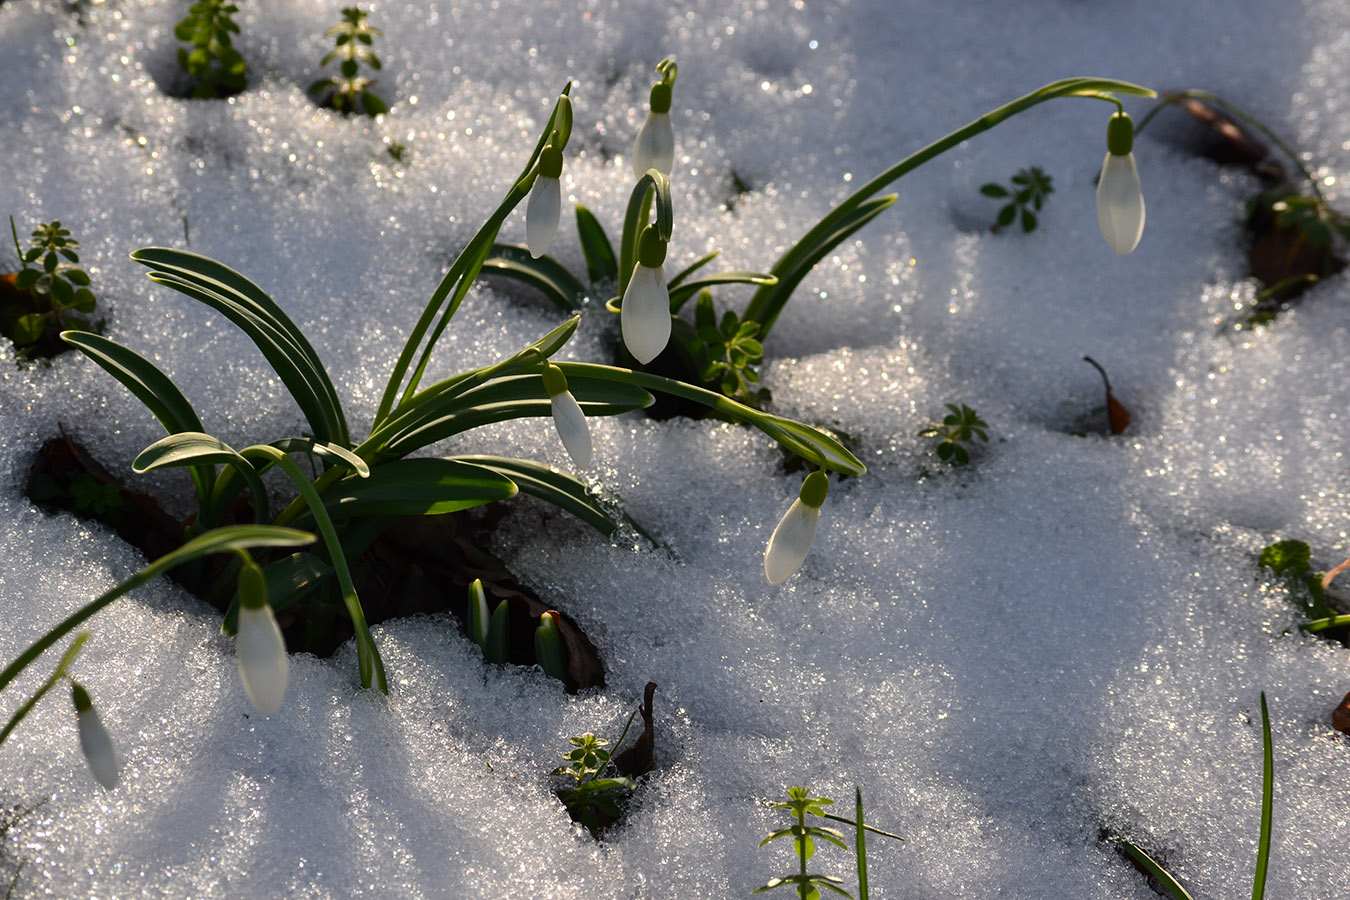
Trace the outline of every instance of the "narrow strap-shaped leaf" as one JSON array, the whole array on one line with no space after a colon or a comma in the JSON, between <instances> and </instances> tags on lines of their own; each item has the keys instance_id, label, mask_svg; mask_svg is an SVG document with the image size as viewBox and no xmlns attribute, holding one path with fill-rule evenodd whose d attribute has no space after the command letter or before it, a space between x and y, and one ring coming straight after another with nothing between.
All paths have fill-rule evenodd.
<instances>
[{"instance_id":1,"label":"narrow strap-shaped leaf","mask_svg":"<svg viewBox=\"0 0 1350 900\"><path fill-rule=\"evenodd\" d=\"M159 558L73 613L39 639L0 673L0 692L4 689L23 669L64 636L117 599L171 568L212 553L259 547L289 547L304 546L314 541L314 535L294 529L267 525L235 525L214 529L187 542L177 549Z\"/></svg>"},{"instance_id":2,"label":"narrow strap-shaped leaf","mask_svg":"<svg viewBox=\"0 0 1350 900\"><path fill-rule=\"evenodd\" d=\"M586 377L624 383L688 399L708 407L729 418L757 428L797 455L823 468L853 475L862 475L867 468L834 437L802 423L759 411L719 394L682 382L649 373L595 364L563 362L558 364L572 385L574 378Z\"/></svg>"},{"instance_id":3,"label":"narrow strap-shaped leaf","mask_svg":"<svg viewBox=\"0 0 1350 900\"><path fill-rule=\"evenodd\" d=\"M161 272L152 272L150 276L153 281L172 288L219 311L244 332L255 344L281 379L300 408L318 439L343 443L347 442L347 427L325 371L308 358L305 348L297 344L292 334L278 324L271 316L233 294L219 292L197 279Z\"/></svg>"},{"instance_id":4,"label":"narrow strap-shaped leaf","mask_svg":"<svg viewBox=\"0 0 1350 900\"><path fill-rule=\"evenodd\" d=\"M254 445L241 451L245 457L256 457L278 466L289 476L300 492L320 533L343 595L344 604L352 624L357 646L358 665L363 688L375 686L383 693L388 693L388 685L383 663L366 621L338 534L320 496L304 473L286 453L269 445ZM369 479L359 479L358 483L365 484Z\"/></svg>"},{"instance_id":5,"label":"narrow strap-shaped leaf","mask_svg":"<svg viewBox=\"0 0 1350 900\"><path fill-rule=\"evenodd\" d=\"M332 443L319 443L309 438L289 438L272 442L272 445L286 453L301 452L312 453L317 456L337 460L354 471L361 477L368 477L370 471L366 461L348 449Z\"/></svg>"},{"instance_id":6,"label":"narrow strap-shaped leaf","mask_svg":"<svg viewBox=\"0 0 1350 900\"><path fill-rule=\"evenodd\" d=\"M710 263L720 255L720 251L712 251L697 260L667 280L667 288L671 290L676 288L697 271Z\"/></svg>"},{"instance_id":7,"label":"narrow strap-shaped leaf","mask_svg":"<svg viewBox=\"0 0 1350 900\"><path fill-rule=\"evenodd\" d=\"M253 465L244 457L214 436L199 432L181 432L166 437L145 448L132 463L133 472L143 473L166 467L195 466L205 464L223 464L232 468L244 479L250 490L253 501L255 520L261 523L271 517L266 489Z\"/></svg>"},{"instance_id":8,"label":"narrow strap-shaped leaf","mask_svg":"<svg viewBox=\"0 0 1350 900\"><path fill-rule=\"evenodd\" d=\"M267 588L267 602L275 612L283 610L333 576L334 569L314 554L301 551L262 566ZM232 636L236 633L239 598L237 591L225 613L221 628L224 634Z\"/></svg>"},{"instance_id":9,"label":"narrow strap-shaped leaf","mask_svg":"<svg viewBox=\"0 0 1350 900\"><path fill-rule=\"evenodd\" d=\"M602 226L593 214L584 206L576 204L576 219L579 238L588 271L588 277L592 285L596 285L607 282L618 283L618 263L612 246Z\"/></svg>"},{"instance_id":10,"label":"narrow strap-shaped leaf","mask_svg":"<svg viewBox=\"0 0 1350 900\"><path fill-rule=\"evenodd\" d=\"M1122 851L1143 869L1165 889L1174 900L1194 900L1179 882L1165 869L1140 848L1128 840L1119 839L1118 843Z\"/></svg>"},{"instance_id":11,"label":"narrow strap-shaped leaf","mask_svg":"<svg viewBox=\"0 0 1350 900\"><path fill-rule=\"evenodd\" d=\"M707 276L683 283L677 287L669 287L670 304L672 313L678 312L687 301L702 289L723 284L746 284L758 286L773 285L778 280L775 276L764 273L741 270L733 270Z\"/></svg>"},{"instance_id":12,"label":"narrow strap-shaped leaf","mask_svg":"<svg viewBox=\"0 0 1350 900\"><path fill-rule=\"evenodd\" d=\"M522 492L535 496L575 516L607 536L616 532L619 523L587 490L585 484L571 475L529 460L483 455L465 455L451 458L496 470L513 481Z\"/></svg>"},{"instance_id":13,"label":"narrow strap-shaped leaf","mask_svg":"<svg viewBox=\"0 0 1350 900\"><path fill-rule=\"evenodd\" d=\"M1269 716L1265 694L1261 691L1260 702L1262 721L1263 745L1263 766L1261 822L1257 857L1252 894L1252 900L1262 900L1267 878L1272 828L1274 768L1272 740Z\"/></svg>"},{"instance_id":14,"label":"narrow strap-shaped leaf","mask_svg":"<svg viewBox=\"0 0 1350 900\"><path fill-rule=\"evenodd\" d=\"M561 263L549 256L533 257L527 248L519 245L494 243L487 258L482 265L481 274L499 276L522 283L539 291L554 305L566 313L581 309L587 290Z\"/></svg>"},{"instance_id":15,"label":"narrow strap-shaped leaf","mask_svg":"<svg viewBox=\"0 0 1350 900\"><path fill-rule=\"evenodd\" d=\"M371 450L385 457L401 457L441 439L481 425L520 417L552 415L552 407L540 375L533 373L494 378L465 392L422 404L402 428L391 434ZM579 371L576 378L568 377L569 389L586 416L614 415L649 406L653 401L651 394L641 387L614 379L597 379Z\"/></svg>"},{"instance_id":16,"label":"narrow strap-shaped leaf","mask_svg":"<svg viewBox=\"0 0 1350 900\"><path fill-rule=\"evenodd\" d=\"M5 740L44 696L58 683L72 664L90 635L87 631L77 636L63 655L56 668L44 684L23 704L19 708L0 732L0 746Z\"/></svg>"},{"instance_id":17,"label":"narrow strap-shaped leaf","mask_svg":"<svg viewBox=\"0 0 1350 900\"><path fill-rule=\"evenodd\" d=\"M801 281L817 263L853 234L894 203L898 195L890 194L863 203L833 223L834 227L815 236L809 244L804 243L792 249L797 252L790 258L786 256L773 269L771 274L777 278L776 283L767 283L756 292L745 312L743 320L760 322L760 338L768 334L786 302Z\"/></svg>"},{"instance_id":18,"label":"narrow strap-shaped leaf","mask_svg":"<svg viewBox=\"0 0 1350 900\"><path fill-rule=\"evenodd\" d=\"M346 479L328 488L322 495L323 504L333 519L340 520L372 516L432 515L465 509L514 496L518 490L514 480L494 469L454 459L416 458L389 461L373 468L368 479Z\"/></svg>"}]
</instances>

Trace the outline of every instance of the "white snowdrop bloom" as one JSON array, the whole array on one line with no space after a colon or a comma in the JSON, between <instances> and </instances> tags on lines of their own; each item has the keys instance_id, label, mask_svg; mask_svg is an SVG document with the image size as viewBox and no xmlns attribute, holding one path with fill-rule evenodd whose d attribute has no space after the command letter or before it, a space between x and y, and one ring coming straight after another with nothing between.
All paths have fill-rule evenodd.
<instances>
[{"instance_id":1,"label":"white snowdrop bloom","mask_svg":"<svg viewBox=\"0 0 1350 900\"><path fill-rule=\"evenodd\" d=\"M559 224L561 204L561 188L559 178L562 166L562 153L549 144L541 154L539 170L528 199L526 211L526 241L531 256L536 259L546 253L556 234Z\"/></svg>"},{"instance_id":2,"label":"white snowdrop bloom","mask_svg":"<svg viewBox=\"0 0 1350 900\"><path fill-rule=\"evenodd\" d=\"M77 715L77 724L81 749L96 780L107 790L112 790L118 782L118 764L110 736L93 706L88 694L82 686L75 684L72 690L72 696Z\"/></svg>"},{"instance_id":3,"label":"white snowdrop bloom","mask_svg":"<svg viewBox=\"0 0 1350 900\"><path fill-rule=\"evenodd\" d=\"M646 364L659 355L668 343L672 328L669 296L663 266L666 253L666 243L650 224L643 232L639 244L639 260L624 293L621 308L621 328L625 344L629 351L639 362Z\"/></svg>"},{"instance_id":4,"label":"white snowdrop bloom","mask_svg":"<svg viewBox=\"0 0 1350 900\"><path fill-rule=\"evenodd\" d=\"M669 177L673 167L675 150L673 128L668 112L657 112L653 110L648 115L636 138L633 153L633 164L635 175L639 178L650 169L654 169Z\"/></svg>"},{"instance_id":5,"label":"white snowdrop bloom","mask_svg":"<svg viewBox=\"0 0 1350 900\"><path fill-rule=\"evenodd\" d=\"M1133 124L1128 115L1117 112L1108 123L1108 150L1097 186L1096 198L1099 226L1108 245L1117 255L1124 256L1133 251L1140 241L1145 222L1145 205L1139 176L1132 152Z\"/></svg>"},{"instance_id":6,"label":"white snowdrop bloom","mask_svg":"<svg viewBox=\"0 0 1350 900\"><path fill-rule=\"evenodd\" d=\"M585 414L567 387L566 378L557 366L549 365L543 375L545 388L550 397L553 420L558 434L566 450L576 466L581 469L589 468L592 462L593 446Z\"/></svg>"},{"instance_id":7,"label":"white snowdrop bloom","mask_svg":"<svg viewBox=\"0 0 1350 900\"><path fill-rule=\"evenodd\" d=\"M794 574L802 564L812 545L817 528L821 508L828 490L828 479L824 472L818 471L808 476L804 482L799 495L776 527L767 546L764 562L765 577L770 584L779 584Z\"/></svg>"},{"instance_id":8,"label":"white snowdrop bloom","mask_svg":"<svg viewBox=\"0 0 1350 900\"><path fill-rule=\"evenodd\" d=\"M236 633L236 650L238 670L244 690L253 706L264 715L272 715L279 711L285 696L288 678L288 660L283 637L266 597L265 581L261 571L254 563L248 561L240 572L239 581L240 604Z\"/></svg>"}]
</instances>

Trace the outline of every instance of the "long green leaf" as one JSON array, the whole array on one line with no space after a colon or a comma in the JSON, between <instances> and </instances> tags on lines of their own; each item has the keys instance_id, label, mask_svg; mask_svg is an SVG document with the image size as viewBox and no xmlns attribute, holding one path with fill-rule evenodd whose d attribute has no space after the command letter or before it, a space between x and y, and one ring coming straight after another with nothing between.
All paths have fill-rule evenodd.
<instances>
[{"instance_id":1,"label":"long green leaf","mask_svg":"<svg viewBox=\"0 0 1350 900\"><path fill-rule=\"evenodd\" d=\"M600 503L588 492L585 484L571 475L529 460L483 455L465 455L452 458L497 471L514 482L522 492L539 498L575 516L607 536L613 534L618 529L618 523Z\"/></svg>"},{"instance_id":2,"label":"long green leaf","mask_svg":"<svg viewBox=\"0 0 1350 900\"><path fill-rule=\"evenodd\" d=\"M19 708L0 732L0 746L5 740L37 704L60 680L72 664L89 636L89 632L82 632L70 645L47 681Z\"/></svg>"},{"instance_id":3,"label":"long green leaf","mask_svg":"<svg viewBox=\"0 0 1350 900\"><path fill-rule=\"evenodd\" d=\"M132 469L139 474L166 467L199 466L205 464L223 464L232 467L246 482L252 495L255 519L260 523L270 517L269 503L266 489L253 465L244 457L214 436L199 432L182 432L167 436L144 449L133 462Z\"/></svg>"},{"instance_id":4,"label":"long green leaf","mask_svg":"<svg viewBox=\"0 0 1350 900\"><path fill-rule=\"evenodd\" d=\"M584 206L576 204L576 223L581 246L586 260L589 280L593 286L608 282L618 283L618 263L612 246L602 226L593 214Z\"/></svg>"},{"instance_id":5,"label":"long green leaf","mask_svg":"<svg viewBox=\"0 0 1350 900\"><path fill-rule=\"evenodd\" d=\"M271 298L249 279L222 263L197 254L166 248L144 248L133 253L131 258L151 268L151 279L173 288L216 309L242 329L259 348L300 406L318 440L346 445L349 441L347 425L335 390L317 354L297 326Z\"/></svg>"},{"instance_id":6,"label":"long green leaf","mask_svg":"<svg viewBox=\"0 0 1350 900\"><path fill-rule=\"evenodd\" d=\"M0 673L0 690L4 689L23 669L64 636L117 599L171 568L209 554L258 547L289 547L304 546L314 541L314 535L296 529L265 525L235 525L214 529L187 542L176 550L164 555L69 616L38 640Z\"/></svg>"},{"instance_id":7,"label":"long green leaf","mask_svg":"<svg viewBox=\"0 0 1350 900\"><path fill-rule=\"evenodd\" d=\"M711 251L671 277L667 281L668 290L673 290L680 286L684 281L696 272L710 263L720 255L720 251Z\"/></svg>"},{"instance_id":8,"label":"long green leaf","mask_svg":"<svg viewBox=\"0 0 1350 900\"><path fill-rule=\"evenodd\" d=\"M323 504L335 520L372 516L430 515L456 511L511 497L517 493L517 486L509 477L490 468L450 459L432 458L414 458L389 461L373 468L368 479L348 479L335 484L322 494Z\"/></svg>"},{"instance_id":9,"label":"long green leaf","mask_svg":"<svg viewBox=\"0 0 1350 900\"><path fill-rule=\"evenodd\" d=\"M1263 752L1262 808L1258 852L1251 900L1262 900L1267 878L1272 829L1274 769L1272 740L1269 716L1265 694L1261 692L1260 703L1262 718Z\"/></svg>"},{"instance_id":10,"label":"long green leaf","mask_svg":"<svg viewBox=\"0 0 1350 900\"><path fill-rule=\"evenodd\" d=\"M760 286L772 285L778 280L775 276L764 273L740 270L734 270L707 276L683 283L677 287L673 287L669 289L670 304L672 313L678 312L687 301L702 289L722 284L746 284Z\"/></svg>"},{"instance_id":11,"label":"long green leaf","mask_svg":"<svg viewBox=\"0 0 1350 900\"><path fill-rule=\"evenodd\" d=\"M262 567L266 583L268 604L275 611L283 610L333 576L335 570L314 554L302 551L274 561ZM222 633L233 636L236 630L239 598L237 592L226 611L222 625Z\"/></svg>"},{"instance_id":12,"label":"long green leaf","mask_svg":"<svg viewBox=\"0 0 1350 900\"><path fill-rule=\"evenodd\" d=\"M1153 878L1176 900L1194 900L1191 896L1173 876L1140 848L1128 840L1119 839L1118 842L1121 849Z\"/></svg>"},{"instance_id":13,"label":"long green leaf","mask_svg":"<svg viewBox=\"0 0 1350 900\"><path fill-rule=\"evenodd\" d=\"M535 259L526 247L512 244L494 243L481 269L481 274L499 276L522 283L539 291L554 305L565 312L569 312L581 309L586 295L586 288L556 259L546 255Z\"/></svg>"},{"instance_id":14,"label":"long green leaf","mask_svg":"<svg viewBox=\"0 0 1350 900\"><path fill-rule=\"evenodd\" d=\"M816 429L793 420L759 411L719 394L682 382L644 372L593 364L564 362L558 364L572 385L575 379L587 377L602 381L614 381L688 399L708 407L729 418L757 428L794 453L822 468L852 475L862 475L867 468L835 438Z\"/></svg>"},{"instance_id":15,"label":"long green leaf","mask_svg":"<svg viewBox=\"0 0 1350 900\"><path fill-rule=\"evenodd\" d=\"M82 352L120 382L147 407L168 433L204 431L202 423L190 404L171 379L152 363L133 351L101 335L83 331L66 331L61 333L61 339ZM211 492L216 472L210 465L192 468L191 474L201 503L205 504Z\"/></svg>"}]
</instances>

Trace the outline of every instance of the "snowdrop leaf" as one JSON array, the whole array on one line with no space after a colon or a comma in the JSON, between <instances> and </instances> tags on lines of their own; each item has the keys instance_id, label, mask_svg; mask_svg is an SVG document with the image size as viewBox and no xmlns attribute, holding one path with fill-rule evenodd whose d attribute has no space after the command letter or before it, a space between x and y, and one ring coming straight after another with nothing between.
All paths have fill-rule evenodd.
<instances>
[{"instance_id":1,"label":"snowdrop leaf","mask_svg":"<svg viewBox=\"0 0 1350 900\"><path fill-rule=\"evenodd\" d=\"M518 492L513 480L494 470L451 459L419 458L389 461L373 469L368 479L347 479L332 486L322 494L324 505L334 519L374 516L430 515L455 511L510 497Z\"/></svg>"},{"instance_id":2,"label":"snowdrop leaf","mask_svg":"<svg viewBox=\"0 0 1350 900\"><path fill-rule=\"evenodd\" d=\"M266 522L270 517L268 496L258 472L248 460L219 439L201 432L181 432L166 437L152 444L140 453L132 464L133 471L142 474L159 468L189 466L210 466L213 472L215 463L230 466L246 481L253 499L255 522Z\"/></svg>"},{"instance_id":3,"label":"snowdrop leaf","mask_svg":"<svg viewBox=\"0 0 1350 900\"><path fill-rule=\"evenodd\" d=\"M491 253L483 264L482 273L512 279L540 291L554 305L565 312L572 312L581 309L587 290L570 272L555 259L546 255L534 258L525 246L497 243L492 245Z\"/></svg>"},{"instance_id":4,"label":"snowdrop leaf","mask_svg":"<svg viewBox=\"0 0 1350 900\"><path fill-rule=\"evenodd\" d=\"M593 214L585 207L578 204L575 211L578 233L583 253L585 258L590 282L594 285L604 282L618 282L618 263L611 244L602 226Z\"/></svg>"},{"instance_id":5,"label":"snowdrop leaf","mask_svg":"<svg viewBox=\"0 0 1350 900\"><path fill-rule=\"evenodd\" d=\"M610 535L616 531L619 523L588 491L585 484L573 476L529 460L482 455L453 457L459 460L495 470L515 482L521 492L535 496L573 515L603 534Z\"/></svg>"},{"instance_id":6,"label":"snowdrop leaf","mask_svg":"<svg viewBox=\"0 0 1350 900\"><path fill-rule=\"evenodd\" d=\"M677 312L689 299L702 289L723 284L746 284L758 286L771 286L777 282L777 278L771 274L742 270L732 270L704 277L683 283L676 287L672 283L668 284L670 296L670 305L672 313Z\"/></svg>"}]
</instances>

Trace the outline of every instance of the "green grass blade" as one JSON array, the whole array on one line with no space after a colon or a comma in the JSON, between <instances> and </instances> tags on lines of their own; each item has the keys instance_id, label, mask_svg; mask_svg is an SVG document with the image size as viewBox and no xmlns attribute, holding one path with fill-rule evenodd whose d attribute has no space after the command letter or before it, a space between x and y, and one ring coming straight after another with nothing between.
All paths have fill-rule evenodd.
<instances>
[{"instance_id":1,"label":"green grass blade","mask_svg":"<svg viewBox=\"0 0 1350 900\"><path fill-rule=\"evenodd\" d=\"M78 655L89 636L89 632L84 632L77 636L65 653L50 677L15 713L0 732L0 746L4 741L38 703L60 680Z\"/></svg>"},{"instance_id":2,"label":"green grass blade","mask_svg":"<svg viewBox=\"0 0 1350 900\"><path fill-rule=\"evenodd\" d=\"M667 280L667 286L669 290L674 290L694 273L710 263L720 255L720 251L713 251L697 259L697 260Z\"/></svg>"},{"instance_id":3,"label":"green grass blade","mask_svg":"<svg viewBox=\"0 0 1350 900\"><path fill-rule=\"evenodd\" d=\"M215 529L190 540L177 549L159 558L70 615L31 646L0 673L0 690L4 689L23 669L68 633L117 599L171 568L209 554L258 547L293 547L306 545L314 541L314 535L296 529L265 525L235 525Z\"/></svg>"},{"instance_id":4,"label":"green grass blade","mask_svg":"<svg viewBox=\"0 0 1350 900\"><path fill-rule=\"evenodd\" d=\"M1274 774L1272 741L1270 723L1265 695L1262 691L1260 696L1263 736L1263 767L1261 823L1257 858L1252 895L1252 900L1262 900L1264 893L1267 876L1270 848L1273 805L1273 788Z\"/></svg>"},{"instance_id":5,"label":"green grass blade","mask_svg":"<svg viewBox=\"0 0 1350 900\"><path fill-rule=\"evenodd\" d=\"M573 312L581 309L586 293L585 287L558 260L546 255L534 259L526 247L510 244L494 243L481 269L481 274L499 276L522 283L539 291L554 305L564 312Z\"/></svg>"},{"instance_id":6,"label":"green grass blade","mask_svg":"<svg viewBox=\"0 0 1350 900\"><path fill-rule=\"evenodd\" d=\"M1300 626L1301 629L1310 633L1314 633L1333 628L1350 625L1350 615L1338 615L1334 616L1312 620Z\"/></svg>"},{"instance_id":7,"label":"green grass blade","mask_svg":"<svg viewBox=\"0 0 1350 900\"><path fill-rule=\"evenodd\" d=\"M1118 839L1118 845L1131 859L1143 869L1165 889L1174 900L1194 900L1191 896L1171 874L1136 845L1126 839Z\"/></svg>"},{"instance_id":8,"label":"green grass blade","mask_svg":"<svg viewBox=\"0 0 1350 900\"><path fill-rule=\"evenodd\" d=\"M133 351L101 335L82 331L66 331L61 333L62 340L78 349L120 382L147 407L168 433L204 431L204 427L191 405L170 378L152 363ZM191 474L201 503L205 504L211 493L215 475L213 466L193 467Z\"/></svg>"},{"instance_id":9,"label":"green grass blade","mask_svg":"<svg viewBox=\"0 0 1350 900\"><path fill-rule=\"evenodd\" d=\"M595 285L607 282L618 283L618 263L612 246L602 226L593 214L585 207L579 204L576 207L577 229L591 284Z\"/></svg>"},{"instance_id":10,"label":"green grass blade","mask_svg":"<svg viewBox=\"0 0 1350 900\"><path fill-rule=\"evenodd\" d=\"M146 447L132 463L133 471L142 474L160 468L222 464L232 467L245 481L251 491L256 521L265 521L270 514L267 492L256 470L250 462L223 442L211 435L198 432L183 432L170 435Z\"/></svg>"},{"instance_id":11,"label":"green grass blade","mask_svg":"<svg viewBox=\"0 0 1350 900\"><path fill-rule=\"evenodd\" d=\"M686 302L704 288L726 284L748 284L758 286L771 286L777 282L777 277L769 274L743 270L733 270L707 276L683 283L678 286L669 286L670 305L672 313L678 312Z\"/></svg>"},{"instance_id":12,"label":"green grass blade","mask_svg":"<svg viewBox=\"0 0 1350 900\"><path fill-rule=\"evenodd\" d=\"M868 900L869 896L867 873L866 848L866 827L864 819L864 810L860 786L855 786L856 806L856 826L855 849L858 879L858 900Z\"/></svg>"},{"instance_id":13,"label":"green grass blade","mask_svg":"<svg viewBox=\"0 0 1350 900\"><path fill-rule=\"evenodd\" d=\"M347 425L335 390L318 355L297 326L264 291L246 277L220 262L186 251L152 247L134 251L132 259L152 269L151 278L211 306L227 316L254 341L300 405L320 441L347 444L349 440Z\"/></svg>"},{"instance_id":14,"label":"green grass blade","mask_svg":"<svg viewBox=\"0 0 1350 900\"><path fill-rule=\"evenodd\" d=\"M390 461L374 468L368 479L343 479L322 494L323 504L331 517L337 521L373 516L433 515L465 509L513 496L519 491L514 481L495 469L451 459L417 458Z\"/></svg>"},{"instance_id":15,"label":"green grass blade","mask_svg":"<svg viewBox=\"0 0 1350 900\"><path fill-rule=\"evenodd\" d=\"M514 482L522 492L539 498L575 516L606 536L611 535L618 529L618 523L609 513L588 491L585 484L571 475L529 460L482 455L454 456L452 458L497 471Z\"/></svg>"}]
</instances>

